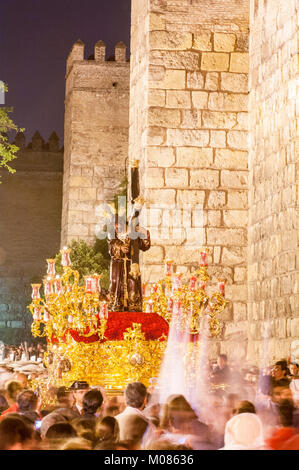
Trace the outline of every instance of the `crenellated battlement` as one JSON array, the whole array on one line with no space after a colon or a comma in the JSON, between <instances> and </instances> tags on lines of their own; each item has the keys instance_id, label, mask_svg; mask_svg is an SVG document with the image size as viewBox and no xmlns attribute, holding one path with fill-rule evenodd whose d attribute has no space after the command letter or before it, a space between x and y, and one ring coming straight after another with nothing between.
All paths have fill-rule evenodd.
<instances>
[{"instance_id":1,"label":"crenellated battlement","mask_svg":"<svg viewBox=\"0 0 299 470\"><path fill-rule=\"evenodd\" d=\"M59 148L59 138L55 131L53 131L49 138L47 142L43 138L38 130L34 134L30 142L26 146L26 137L24 133L20 132L15 136L14 144L20 148L20 150L29 150L39 152L43 151L52 152L63 152L63 148Z\"/></svg>"},{"instance_id":2,"label":"crenellated battlement","mask_svg":"<svg viewBox=\"0 0 299 470\"><path fill-rule=\"evenodd\" d=\"M68 75L75 61L85 61L89 63L93 62L98 63L102 63L113 64L117 65L129 63L129 59L126 58L127 47L125 43L121 41L116 44L114 50L114 55L107 58L106 55L106 45L101 39L96 43L94 47L94 55L90 58L85 58L85 45L80 39L75 42L67 59L67 75Z\"/></svg>"}]
</instances>

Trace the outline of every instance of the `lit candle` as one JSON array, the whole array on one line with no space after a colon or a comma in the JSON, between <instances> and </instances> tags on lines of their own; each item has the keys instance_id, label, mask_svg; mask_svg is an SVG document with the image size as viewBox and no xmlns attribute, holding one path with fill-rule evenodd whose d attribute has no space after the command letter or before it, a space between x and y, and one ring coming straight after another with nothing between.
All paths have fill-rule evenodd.
<instances>
[{"instance_id":1,"label":"lit candle","mask_svg":"<svg viewBox=\"0 0 299 470\"><path fill-rule=\"evenodd\" d=\"M195 276L191 276L189 284L189 289L190 291L194 291L196 288L197 281L197 277Z\"/></svg>"},{"instance_id":2,"label":"lit candle","mask_svg":"<svg viewBox=\"0 0 299 470\"><path fill-rule=\"evenodd\" d=\"M102 302L104 303L101 303L100 310L100 318L104 319L108 319L108 307L106 302Z\"/></svg>"},{"instance_id":3,"label":"lit candle","mask_svg":"<svg viewBox=\"0 0 299 470\"><path fill-rule=\"evenodd\" d=\"M41 320L41 309L39 308L35 308L34 311L33 318L36 322L37 321Z\"/></svg>"},{"instance_id":4,"label":"lit candle","mask_svg":"<svg viewBox=\"0 0 299 470\"><path fill-rule=\"evenodd\" d=\"M150 298L150 300L146 302L146 313L153 313L153 302Z\"/></svg>"},{"instance_id":5,"label":"lit candle","mask_svg":"<svg viewBox=\"0 0 299 470\"><path fill-rule=\"evenodd\" d=\"M70 315L68 317L68 321L71 325L73 322L73 317L74 316Z\"/></svg>"},{"instance_id":6,"label":"lit candle","mask_svg":"<svg viewBox=\"0 0 299 470\"><path fill-rule=\"evenodd\" d=\"M69 249L66 247L64 247L60 252L62 256L61 265L64 267L69 267L71 264L70 255L71 249Z\"/></svg>"},{"instance_id":7,"label":"lit candle","mask_svg":"<svg viewBox=\"0 0 299 470\"><path fill-rule=\"evenodd\" d=\"M154 283L151 289L151 294L157 293L158 289L158 284Z\"/></svg>"},{"instance_id":8,"label":"lit candle","mask_svg":"<svg viewBox=\"0 0 299 470\"><path fill-rule=\"evenodd\" d=\"M90 276L85 276L85 289L86 293L91 293L89 294L93 293L93 278Z\"/></svg>"},{"instance_id":9,"label":"lit candle","mask_svg":"<svg viewBox=\"0 0 299 470\"><path fill-rule=\"evenodd\" d=\"M181 316L182 312L182 302L180 300L176 300L175 302L174 300L173 309L173 313L176 315Z\"/></svg>"},{"instance_id":10,"label":"lit candle","mask_svg":"<svg viewBox=\"0 0 299 470\"><path fill-rule=\"evenodd\" d=\"M32 290L32 299L40 299L40 293L39 291L41 287L41 284L31 284Z\"/></svg>"},{"instance_id":11,"label":"lit candle","mask_svg":"<svg viewBox=\"0 0 299 470\"><path fill-rule=\"evenodd\" d=\"M47 277L45 281L44 282L44 288L45 296L47 297L53 294L53 282L51 278L52 277Z\"/></svg>"},{"instance_id":12,"label":"lit candle","mask_svg":"<svg viewBox=\"0 0 299 470\"><path fill-rule=\"evenodd\" d=\"M147 285L148 284L144 283L142 285L142 297L145 297L146 295L146 291Z\"/></svg>"},{"instance_id":13,"label":"lit candle","mask_svg":"<svg viewBox=\"0 0 299 470\"><path fill-rule=\"evenodd\" d=\"M218 280L218 288L220 293L224 298L225 294L225 280Z\"/></svg>"},{"instance_id":14,"label":"lit candle","mask_svg":"<svg viewBox=\"0 0 299 470\"><path fill-rule=\"evenodd\" d=\"M167 311L168 313L172 313L173 311L173 299L171 298L168 299L167 307Z\"/></svg>"},{"instance_id":15,"label":"lit candle","mask_svg":"<svg viewBox=\"0 0 299 470\"><path fill-rule=\"evenodd\" d=\"M200 264L201 268L203 265L204 267L208 265L207 262L207 258L208 254L204 251L201 251L200 253L201 261L200 259Z\"/></svg>"},{"instance_id":16,"label":"lit candle","mask_svg":"<svg viewBox=\"0 0 299 470\"><path fill-rule=\"evenodd\" d=\"M47 259L48 266L47 273L50 276L55 276L56 274L55 266L56 260L57 259Z\"/></svg>"},{"instance_id":17,"label":"lit candle","mask_svg":"<svg viewBox=\"0 0 299 470\"><path fill-rule=\"evenodd\" d=\"M198 285L199 289L205 291L206 287L207 283L206 285L206 282L203 281L199 281Z\"/></svg>"},{"instance_id":18,"label":"lit candle","mask_svg":"<svg viewBox=\"0 0 299 470\"><path fill-rule=\"evenodd\" d=\"M55 280L54 283L54 287L55 293L59 295L62 294L62 283L61 279L59 275L57 275Z\"/></svg>"},{"instance_id":19,"label":"lit candle","mask_svg":"<svg viewBox=\"0 0 299 470\"><path fill-rule=\"evenodd\" d=\"M167 276L171 276L173 273L173 261L171 260L166 260L165 263L165 275Z\"/></svg>"},{"instance_id":20,"label":"lit candle","mask_svg":"<svg viewBox=\"0 0 299 470\"><path fill-rule=\"evenodd\" d=\"M180 273L176 275L173 280L172 289L174 291L181 289L182 285L182 274Z\"/></svg>"}]
</instances>

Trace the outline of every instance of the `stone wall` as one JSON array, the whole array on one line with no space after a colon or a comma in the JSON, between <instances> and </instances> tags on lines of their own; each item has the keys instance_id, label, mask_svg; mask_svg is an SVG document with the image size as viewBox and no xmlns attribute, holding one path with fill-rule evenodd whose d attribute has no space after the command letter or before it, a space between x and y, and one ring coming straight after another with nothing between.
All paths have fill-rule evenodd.
<instances>
[{"instance_id":1,"label":"stone wall","mask_svg":"<svg viewBox=\"0 0 299 470\"><path fill-rule=\"evenodd\" d=\"M230 304L221 318L225 321L225 338L238 337L238 343L222 343L222 350L228 352L230 346L238 356L246 356L246 341L240 343L240 334L247 329L247 224L248 206L247 202L248 180L248 42L249 6L247 1L228 1L216 2L180 0L132 0L130 131L130 158L141 157L142 191L147 201L147 211L144 222L151 231L153 246L143 257L143 274L146 281L155 281L162 276L164 258L172 258L177 265L177 271L189 272L198 266L200 247L209 249L210 274L214 283L219 276L227 279L227 294Z\"/></svg>"},{"instance_id":2,"label":"stone wall","mask_svg":"<svg viewBox=\"0 0 299 470\"><path fill-rule=\"evenodd\" d=\"M16 173L11 174L4 170L0 171L1 178L0 191L1 210L0 227L0 340L10 342L19 341L25 337L31 338L29 326L31 316L26 307L30 302L31 288L31 281L40 282L44 276L46 267L45 259L53 256L59 251L61 227L62 189L63 149L60 149L57 135L54 132L46 144L38 132L26 147L25 136L21 134L17 136L16 143L20 148L18 159L12 162L11 166L16 169Z\"/></svg>"},{"instance_id":3,"label":"stone wall","mask_svg":"<svg viewBox=\"0 0 299 470\"><path fill-rule=\"evenodd\" d=\"M126 58L126 46L122 43L117 44L115 50L115 57L106 60L106 49L104 43L100 40L95 46L94 57L84 61L84 44L79 40L74 45L67 62L65 114L65 149L63 191L62 246L74 240L82 239L91 244L95 239L97 219L96 210L97 205L103 202L109 202L118 190L119 184L126 176L128 152L129 104L129 64Z\"/></svg>"},{"instance_id":4,"label":"stone wall","mask_svg":"<svg viewBox=\"0 0 299 470\"><path fill-rule=\"evenodd\" d=\"M248 271L249 293L249 357L255 358L277 359L290 356L290 343L299 336L299 291L298 202L299 160L298 127L298 105L295 98L299 96L298 81L297 43L298 29L298 2L294 0L251 0L250 76L250 128L251 140L249 166L250 175L249 184L249 264Z\"/></svg>"}]
</instances>

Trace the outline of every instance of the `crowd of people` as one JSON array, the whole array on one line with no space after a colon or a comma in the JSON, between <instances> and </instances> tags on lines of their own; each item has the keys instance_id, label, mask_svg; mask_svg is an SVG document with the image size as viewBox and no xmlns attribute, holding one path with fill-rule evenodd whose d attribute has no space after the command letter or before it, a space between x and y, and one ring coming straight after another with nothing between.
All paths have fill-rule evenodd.
<instances>
[{"instance_id":1,"label":"crowd of people","mask_svg":"<svg viewBox=\"0 0 299 470\"><path fill-rule=\"evenodd\" d=\"M0 450L163 450L299 450L299 365L282 360L274 364L271 368L260 371L255 367L238 371L234 365L229 363L226 355L222 354L218 358L216 366L211 365L210 376L210 387L204 398L204 405L195 410L183 395L171 395L163 404L154 399L155 391L138 382L128 383L123 396L107 396L102 387L90 387L86 381L76 381L69 388L63 387L52 390L56 399L56 406L45 406L38 391L32 388L26 374L18 373L4 384L4 389L0 390ZM232 387L237 383L238 387Z\"/></svg>"},{"instance_id":2,"label":"crowd of people","mask_svg":"<svg viewBox=\"0 0 299 470\"><path fill-rule=\"evenodd\" d=\"M28 344L26 342L19 345L14 345L2 344L0 348L0 360L4 361L6 360L18 362L19 361L25 361L42 362L44 358L44 354L46 350L46 346L45 346L40 343L33 344Z\"/></svg>"}]
</instances>

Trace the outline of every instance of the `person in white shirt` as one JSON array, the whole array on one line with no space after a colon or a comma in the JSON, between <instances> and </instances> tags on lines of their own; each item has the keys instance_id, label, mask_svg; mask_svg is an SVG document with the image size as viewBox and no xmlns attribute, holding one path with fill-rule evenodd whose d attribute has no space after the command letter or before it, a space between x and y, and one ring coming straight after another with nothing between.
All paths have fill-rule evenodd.
<instances>
[{"instance_id":1,"label":"person in white shirt","mask_svg":"<svg viewBox=\"0 0 299 470\"><path fill-rule=\"evenodd\" d=\"M121 413L115 416L116 420L118 421L120 433L120 440L130 440L130 436L128 434L130 427L128 424L130 421L132 416L139 416L148 422L148 420L143 413L143 411L147 403L147 390L144 384L140 382L135 382L128 384L125 390L125 398L126 406L125 410Z\"/></svg>"}]
</instances>

